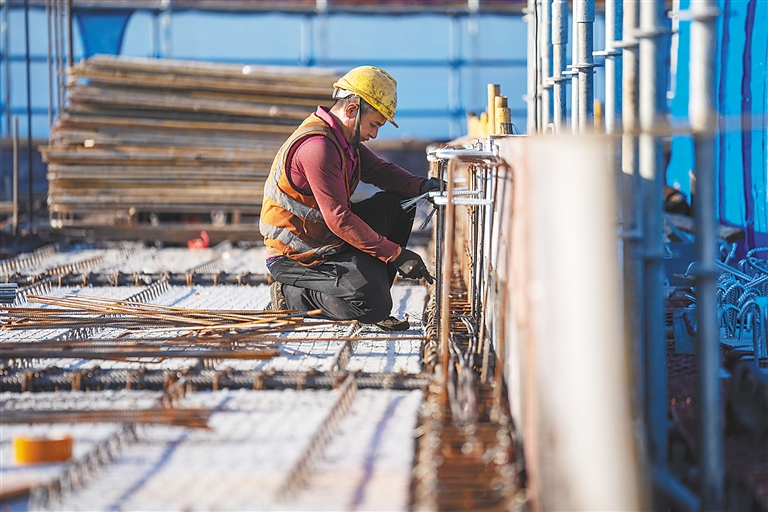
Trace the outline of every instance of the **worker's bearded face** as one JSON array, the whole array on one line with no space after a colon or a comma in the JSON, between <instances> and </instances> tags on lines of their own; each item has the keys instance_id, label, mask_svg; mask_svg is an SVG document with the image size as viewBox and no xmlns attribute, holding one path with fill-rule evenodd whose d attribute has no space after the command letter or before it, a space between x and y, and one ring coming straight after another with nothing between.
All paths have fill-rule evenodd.
<instances>
[{"instance_id":1,"label":"worker's bearded face","mask_svg":"<svg viewBox=\"0 0 768 512\"><path fill-rule=\"evenodd\" d=\"M386 118L376 110L375 110L361 116L360 125L360 142L365 142L371 139L375 139L377 137L379 128L386 122Z\"/></svg>"},{"instance_id":2,"label":"worker's bearded face","mask_svg":"<svg viewBox=\"0 0 768 512\"><path fill-rule=\"evenodd\" d=\"M338 116L343 126L342 130L348 143L353 146L377 137L379 128L386 122L386 118L376 110L372 110L360 116L359 129L359 140L357 136L357 123L358 105L354 104L349 104L341 111Z\"/></svg>"}]
</instances>

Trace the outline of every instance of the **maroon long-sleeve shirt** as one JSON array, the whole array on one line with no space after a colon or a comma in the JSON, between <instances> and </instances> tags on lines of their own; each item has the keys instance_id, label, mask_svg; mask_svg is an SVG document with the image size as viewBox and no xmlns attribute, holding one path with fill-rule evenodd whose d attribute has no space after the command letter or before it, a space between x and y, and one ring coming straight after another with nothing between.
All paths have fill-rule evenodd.
<instances>
[{"instance_id":1,"label":"maroon long-sleeve shirt","mask_svg":"<svg viewBox=\"0 0 768 512\"><path fill-rule=\"evenodd\" d=\"M323 136L312 136L302 141L296 146L290 159L289 178L294 187L302 193L311 193L315 198L328 228L336 235L352 246L385 262L393 260L399 252L399 246L371 228L349 208L346 183L344 179L339 151L332 141ZM318 107L316 115L329 124L334 131L343 149L350 181L358 164L360 168L362 182L369 183L383 190L399 193L406 197L418 196L421 184L427 179L414 175L402 168L378 157L361 143L359 163L343 135L337 118L323 107Z\"/></svg>"}]
</instances>

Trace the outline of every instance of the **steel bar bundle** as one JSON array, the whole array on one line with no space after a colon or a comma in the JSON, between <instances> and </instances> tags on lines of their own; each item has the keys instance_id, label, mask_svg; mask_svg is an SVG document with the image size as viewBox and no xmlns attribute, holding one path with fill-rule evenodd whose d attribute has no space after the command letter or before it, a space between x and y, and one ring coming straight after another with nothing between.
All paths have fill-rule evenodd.
<instances>
[{"instance_id":1,"label":"steel bar bundle","mask_svg":"<svg viewBox=\"0 0 768 512\"><path fill-rule=\"evenodd\" d=\"M0 417L0 424L29 424L52 423L144 423L161 424L182 426L190 428L208 428L207 421L212 411L205 409L194 409L164 408L156 407L151 409L126 410L116 409L94 410L5 410Z\"/></svg>"},{"instance_id":2,"label":"steel bar bundle","mask_svg":"<svg viewBox=\"0 0 768 512\"><path fill-rule=\"evenodd\" d=\"M92 297L76 297L56 298L29 294L26 301L62 307L68 309L40 308L6 308L2 324L2 330L22 329L99 328L113 327L151 332L173 331L224 332L234 331L241 332L269 332L276 329L304 327L304 317L316 315L319 311L300 313L293 311L245 311L195 310Z\"/></svg>"},{"instance_id":3,"label":"steel bar bundle","mask_svg":"<svg viewBox=\"0 0 768 512\"><path fill-rule=\"evenodd\" d=\"M178 370L168 370L143 368L139 370L95 368L85 370L52 368L48 370L35 372L17 368L1 367L0 372L0 391L5 392L49 392L59 390L109 390L132 389L167 391L176 383L181 382ZM335 389L348 377L349 372L337 371L324 372L313 371L247 371L229 370L221 371L195 367L181 372L190 391L233 389L273 390L290 389ZM433 374L384 373L356 372L357 388L364 389L388 389L407 390L422 389L433 381Z\"/></svg>"},{"instance_id":4,"label":"steel bar bundle","mask_svg":"<svg viewBox=\"0 0 768 512\"><path fill-rule=\"evenodd\" d=\"M320 69L219 64L97 55L68 68L68 100L51 132L51 145L39 148L48 165L49 205L53 227L102 225L129 226L145 220L138 215L166 213L203 215L201 222L210 222L208 215L220 211L231 216L231 222L237 224L242 216L259 214L264 181L279 145L318 104L329 104L335 73Z\"/></svg>"}]
</instances>

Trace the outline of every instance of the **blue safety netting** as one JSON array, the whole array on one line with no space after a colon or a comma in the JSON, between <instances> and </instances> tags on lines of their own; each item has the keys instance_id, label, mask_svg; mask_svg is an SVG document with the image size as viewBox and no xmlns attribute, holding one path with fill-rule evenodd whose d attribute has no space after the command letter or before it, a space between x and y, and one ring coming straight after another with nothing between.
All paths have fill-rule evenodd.
<instances>
[{"instance_id":1,"label":"blue safety netting","mask_svg":"<svg viewBox=\"0 0 768 512\"><path fill-rule=\"evenodd\" d=\"M723 224L742 228L745 233L744 247L768 246L768 89L767 85L768 41L768 3L764 0L718 0L722 13L718 20L717 97L716 107L719 114L719 131L716 139L717 157L717 216ZM683 122L687 119L689 94L690 22L681 22L679 28L679 42L676 53L677 65L671 110L673 121ZM668 181L690 195L689 172L695 169L691 137L678 136L673 139ZM681 9L687 9L692 0L681 0Z\"/></svg>"},{"instance_id":2,"label":"blue safety netting","mask_svg":"<svg viewBox=\"0 0 768 512\"><path fill-rule=\"evenodd\" d=\"M75 10L75 16L82 39L84 58L99 54L108 54L119 55L126 27L133 11L125 11Z\"/></svg>"}]
</instances>

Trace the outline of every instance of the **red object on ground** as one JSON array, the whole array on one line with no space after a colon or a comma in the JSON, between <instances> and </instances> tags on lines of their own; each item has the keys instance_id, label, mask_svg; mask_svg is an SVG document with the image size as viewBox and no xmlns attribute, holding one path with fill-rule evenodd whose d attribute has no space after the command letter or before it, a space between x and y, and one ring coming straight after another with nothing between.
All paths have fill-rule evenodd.
<instances>
[{"instance_id":1,"label":"red object on ground","mask_svg":"<svg viewBox=\"0 0 768 512\"><path fill-rule=\"evenodd\" d=\"M187 243L188 249L203 249L209 247L210 238L205 230L200 232L200 238L196 238L190 239Z\"/></svg>"}]
</instances>

